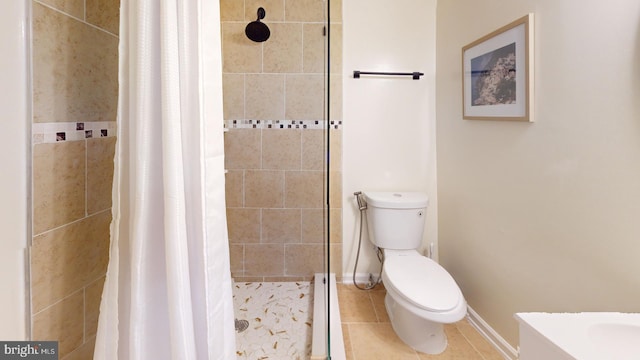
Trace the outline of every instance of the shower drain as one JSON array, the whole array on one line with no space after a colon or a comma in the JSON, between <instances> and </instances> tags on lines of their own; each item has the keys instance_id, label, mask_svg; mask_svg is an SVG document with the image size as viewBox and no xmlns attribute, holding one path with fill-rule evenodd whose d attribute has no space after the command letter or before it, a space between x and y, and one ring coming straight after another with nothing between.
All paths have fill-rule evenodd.
<instances>
[{"instance_id":1,"label":"shower drain","mask_svg":"<svg viewBox=\"0 0 640 360\"><path fill-rule=\"evenodd\" d=\"M248 327L249 326L249 322L246 320L241 320L235 319L235 329L237 332L241 332L245 331Z\"/></svg>"}]
</instances>

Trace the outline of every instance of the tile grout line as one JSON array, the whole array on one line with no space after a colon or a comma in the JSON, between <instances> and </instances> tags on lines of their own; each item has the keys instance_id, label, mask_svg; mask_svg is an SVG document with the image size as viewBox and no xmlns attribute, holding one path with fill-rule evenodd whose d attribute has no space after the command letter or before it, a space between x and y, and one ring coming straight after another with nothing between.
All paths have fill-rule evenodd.
<instances>
[{"instance_id":1,"label":"tile grout line","mask_svg":"<svg viewBox=\"0 0 640 360\"><path fill-rule=\"evenodd\" d=\"M66 16L81 23L97 30L113 37L117 39L120 37L113 33L109 32L109 31L80 18L70 14L62 10L56 8L51 5L45 3L40 0L33 0L38 4L58 13L64 16ZM84 11L85 12L84 16L86 19L86 5Z\"/></svg>"},{"instance_id":2,"label":"tile grout line","mask_svg":"<svg viewBox=\"0 0 640 360\"><path fill-rule=\"evenodd\" d=\"M464 332L459 329L457 325L456 326L456 330L461 334L464 339L473 349L482 360L486 360L484 356L470 339L466 336ZM461 320L464 321L468 321L465 319Z\"/></svg>"},{"instance_id":3,"label":"tile grout line","mask_svg":"<svg viewBox=\"0 0 640 360\"><path fill-rule=\"evenodd\" d=\"M352 339L351 328L349 324L347 323L343 323L346 325L348 334L349 334L349 341L350 351L352 358L352 360L357 360L355 351Z\"/></svg>"},{"instance_id":4,"label":"tile grout line","mask_svg":"<svg viewBox=\"0 0 640 360\"><path fill-rule=\"evenodd\" d=\"M84 288L80 288L63 297L59 299L53 303L48 305L45 307L34 313L32 313L32 317L34 317L47 310L64 301L81 291L84 291Z\"/></svg>"},{"instance_id":5,"label":"tile grout line","mask_svg":"<svg viewBox=\"0 0 640 360\"><path fill-rule=\"evenodd\" d=\"M377 321L377 323L381 323L380 318L381 320L379 313L378 315L378 311L376 308L375 304L371 295L371 291L368 291L368 294L367 294L372 305L374 313L375 313Z\"/></svg>"},{"instance_id":6,"label":"tile grout line","mask_svg":"<svg viewBox=\"0 0 640 360\"><path fill-rule=\"evenodd\" d=\"M48 229L37 234L34 234L33 236L34 240L35 238L48 233L61 229L70 225L78 223L88 219L94 216L96 216L108 211L112 211L112 207L109 207L109 208L93 213L88 216L82 217L65 224L59 225L50 229Z\"/></svg>"},{"instance_id":7,"label":"tile grout line","mask_svg":"<svg viewBox=\"0 0 640 360\"><path fill-rule=\"evenodd\" d=\"M89 150L89 144L86 138L84 139L85 145L85 180L84 178L85 185L84 198L85 202L84 206L85 210L85 217L86 219L89 215L89 208L88 210L89 201L88 197L89 191L89 184L88 182L89 178L88 174L89 170L88 168L89 162L88 158Z\"/></svg>"}]
</instances>

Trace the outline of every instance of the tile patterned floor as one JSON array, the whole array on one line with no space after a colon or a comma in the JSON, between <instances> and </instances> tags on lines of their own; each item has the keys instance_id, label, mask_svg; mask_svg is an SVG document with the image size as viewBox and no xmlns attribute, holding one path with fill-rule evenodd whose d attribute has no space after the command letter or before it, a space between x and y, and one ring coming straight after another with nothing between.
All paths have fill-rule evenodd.
<instances>
[{"instance_id":1,"label":"tile patterned floor","mask_svg":"<svg viewBox=\"0 0 640 360\"><path fill-rule=\"evenodd\" d=\"M372 360L376 359L393 360L505 360L466 320L445 326L449 344L444 353L437 355L429 355L417 352L406 345L396 336L391 326L384 304L385 290L381 285L370 291L357 290L353 285L338 284L338 295L347 360Z\"/></svg>"},{"instance_id":2,"label":"tile patterned floor","mask_svg":"<svg viewBox=\"0 0 640 360\"><path fill-rule=\"evenodd\" d=\"M237 359L265 360L270 359L304 360L310 357L311 348L313 300L313 291L310 282L242 282L234 284L233 292L234 304L234 310L237 319L249 321L249 327L243 332L236 332Z\"/></svg>"}]
</instances>

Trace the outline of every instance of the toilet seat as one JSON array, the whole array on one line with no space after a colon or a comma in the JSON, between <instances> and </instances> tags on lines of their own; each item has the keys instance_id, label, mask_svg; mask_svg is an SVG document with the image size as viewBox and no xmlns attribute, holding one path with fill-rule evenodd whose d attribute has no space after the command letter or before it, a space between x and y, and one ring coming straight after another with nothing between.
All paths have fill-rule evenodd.
<instances>
[{"instance_id":1,"label":"toilet seat","mask_svg":"<svg viewBox=\"0 0 640 360\"><path fill-rule=\"evenodd\" d=\"M400 296L409 303L423 310L439 313L448 312L458 308L463 298L460 290L455 281L447 271L437 263L429 258L419 255L393 255L385 259L383 271L383 282L385 286Z\"/></svg>"}]
</instances>

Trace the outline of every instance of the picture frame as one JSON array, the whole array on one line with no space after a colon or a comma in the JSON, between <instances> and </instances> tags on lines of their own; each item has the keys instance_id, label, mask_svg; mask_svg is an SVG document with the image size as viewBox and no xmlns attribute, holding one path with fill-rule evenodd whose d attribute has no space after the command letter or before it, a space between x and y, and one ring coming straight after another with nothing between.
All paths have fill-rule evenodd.
<instances>
[{"instance_id":1,"label":"picture frame","mask_svg":"<svg viewBox=\"0 0 640 360\"><path fill-rule=\"evenodd\" d=\"M529 122L533 122L533 26L534 22L533 14L528 14L488 34L462 48L463 100L463 119L472 120L503 120Z\"/></svg>"}]
</instances>

